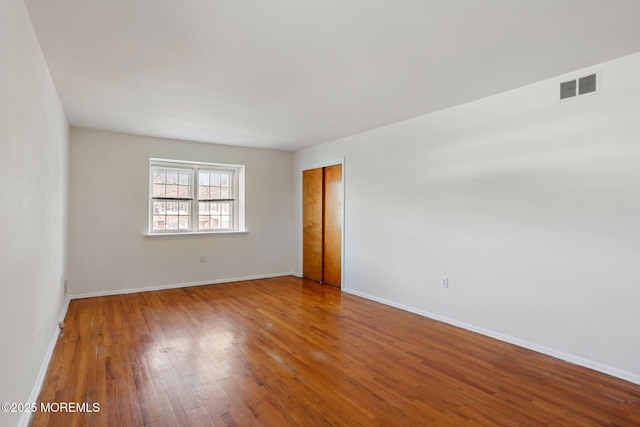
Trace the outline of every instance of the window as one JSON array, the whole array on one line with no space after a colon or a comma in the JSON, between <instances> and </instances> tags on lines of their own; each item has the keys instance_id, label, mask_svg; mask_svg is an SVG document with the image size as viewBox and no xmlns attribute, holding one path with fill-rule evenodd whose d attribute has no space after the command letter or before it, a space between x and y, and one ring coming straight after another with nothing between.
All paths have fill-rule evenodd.
<instances>
[{"instance_id":1,"label":"window","mask_svg":"<svg viewBox=\"0 0 640 427\"><path fill-rule=\"evenodd\" d=\"M149 226L150 234L175 233L207 233L244 231L244 166L236 165L181 161L161 159L150 159L150 194L149 209L150 213Z\"/></svg>"}]
</instances>

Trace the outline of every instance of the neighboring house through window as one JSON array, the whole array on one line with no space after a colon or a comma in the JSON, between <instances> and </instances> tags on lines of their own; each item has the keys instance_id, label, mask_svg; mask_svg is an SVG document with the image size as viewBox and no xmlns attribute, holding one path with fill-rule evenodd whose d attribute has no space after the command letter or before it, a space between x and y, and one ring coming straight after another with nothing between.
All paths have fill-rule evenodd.
<instances>
[{"instance_id":1,"label":"neighboring house through window","mask_svg":"<svg viewBox=\"0 0 640 427\"><path fill-rule=\"evenodd\" d=\"M150 163L150 176L149 227L150 234L212 233L221 232L244 232L244 165L238 165L183 161L151 158Z\"/></svg>"}]
</instances>

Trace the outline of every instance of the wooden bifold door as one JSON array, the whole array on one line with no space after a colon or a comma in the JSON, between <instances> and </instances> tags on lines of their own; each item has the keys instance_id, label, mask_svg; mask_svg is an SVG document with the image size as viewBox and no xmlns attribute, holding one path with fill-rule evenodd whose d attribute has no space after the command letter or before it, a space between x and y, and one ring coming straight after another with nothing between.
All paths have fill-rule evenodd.
<instances>
[{"instance_id":1,"label":"wooden bifold door","mask_svg":"<svg viewBox=\"0 0 640 427\"><path fill-rule=\"evenodd\" d=\"M341 287L342 257L342 164L303 171L303 276L309 279L339 287Z\"/></svg>"}]
</instances>

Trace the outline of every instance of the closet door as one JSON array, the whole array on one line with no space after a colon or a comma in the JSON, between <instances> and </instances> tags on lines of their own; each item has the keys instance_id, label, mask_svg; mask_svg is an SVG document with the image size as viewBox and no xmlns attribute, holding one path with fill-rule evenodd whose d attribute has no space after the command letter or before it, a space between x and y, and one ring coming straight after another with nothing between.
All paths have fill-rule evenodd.
<instances>
[{"instance_id":1,"label":"closet door","mask_svg":"<svg viewBox=\"0 0 640 427\"><path fill-rule=\"evenodd\" d=\"M303 171L303 277L320 282L323 281L323 188L323 168L315 169Z\"/></svg>"},{"instance_id":2,"label":"closet door","mask_svg":"<svg viewBox=\"0 0 640 427\"><path fill-rule=\"evenodd\" d=\"M341 287L342 231L342 164L328 167L303 171L303 276L312 280Z\"/></svg>"},{"instance_id":3,"label":"closet door","mask_svg":"<svg viewBox=\"0 0 640 427\"><path fill-rule=\"evenodd\" d=\"M342 165L329 166L324 169L324 233L323 256L323 282L339 287L341 286L342 233Z\"/></svg>"}]
</instances>

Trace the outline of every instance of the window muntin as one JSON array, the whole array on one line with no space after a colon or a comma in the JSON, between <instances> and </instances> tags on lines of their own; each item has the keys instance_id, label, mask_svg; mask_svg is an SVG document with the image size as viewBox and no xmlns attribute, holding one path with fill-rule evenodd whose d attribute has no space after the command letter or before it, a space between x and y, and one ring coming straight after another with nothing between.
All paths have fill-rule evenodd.
<instances>
[{"instance_id":1,"label":"window muntin","mask_svg":"<svg viewBox=\"0 0 640 427\"><path fill-rule=\"evenodd\" d=\"M158 159L150 159L150 233L176 233L241 231L243 208L243 191L244 166L234 165L180 162Z\"/></svg>"}]
</instances>

